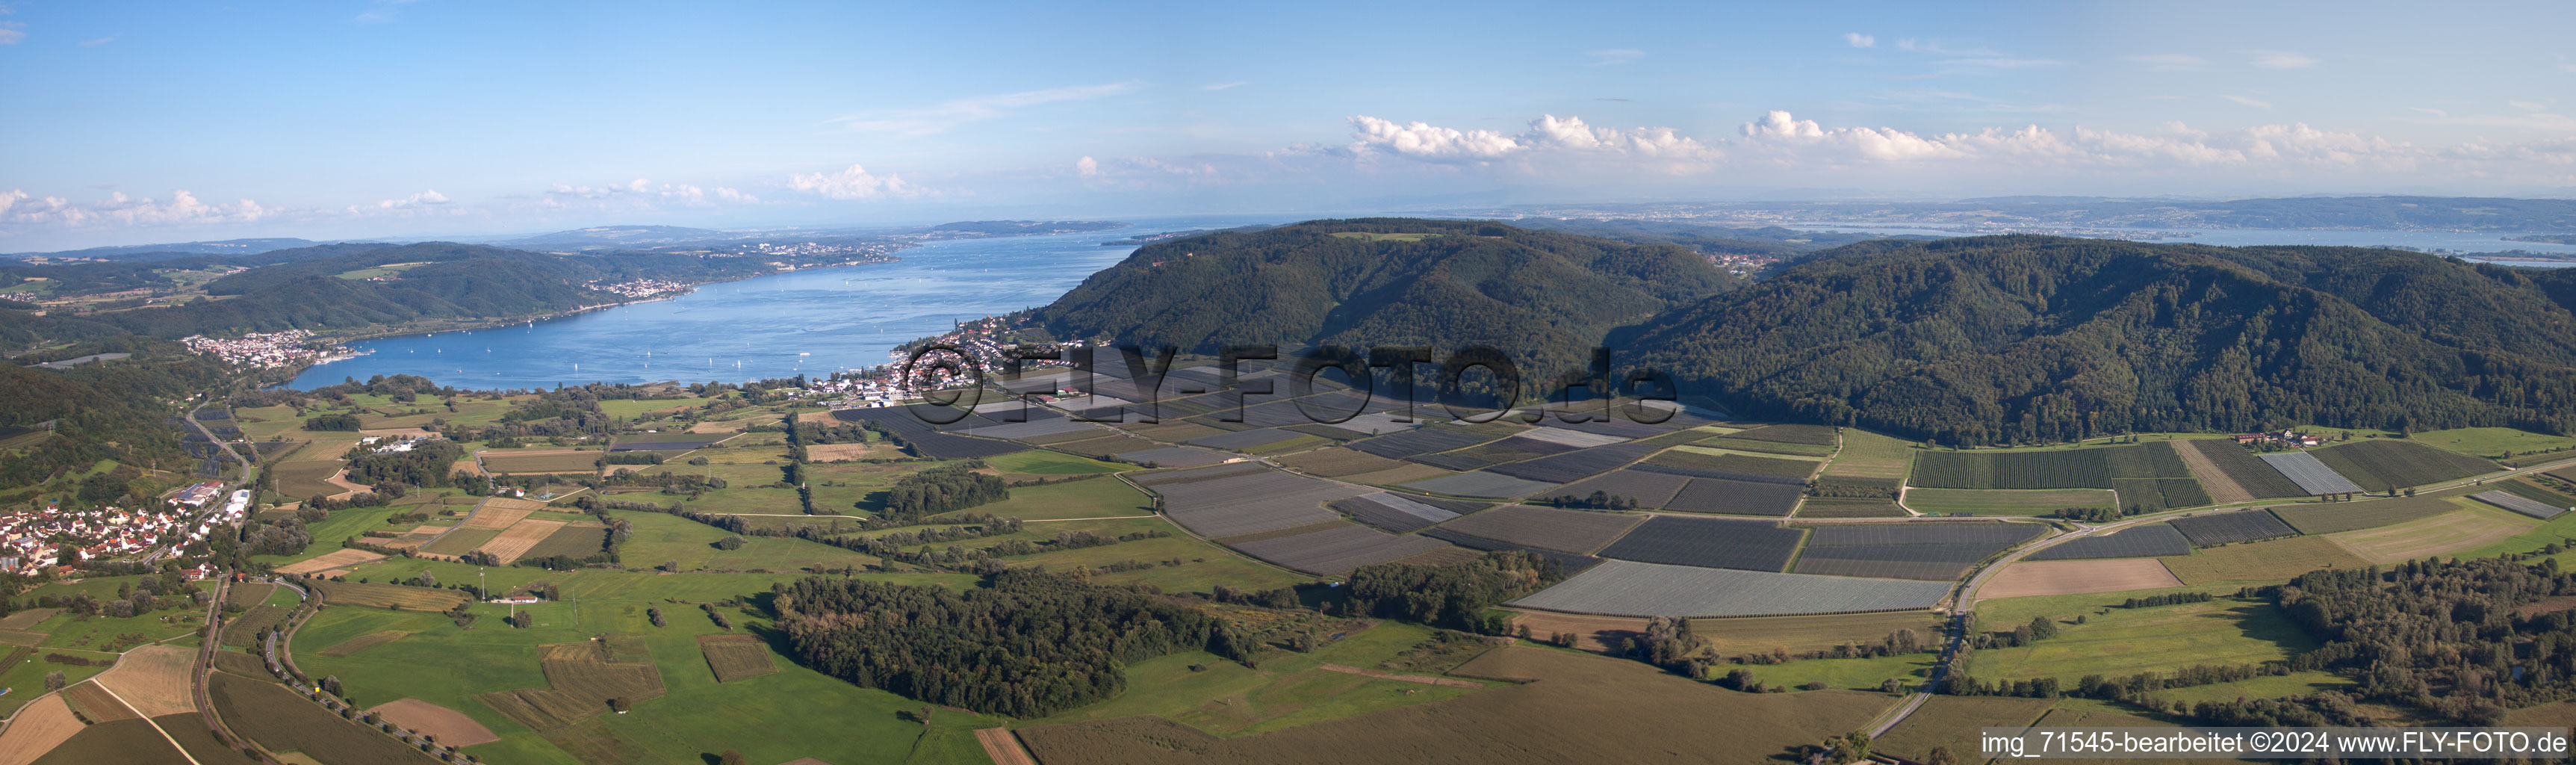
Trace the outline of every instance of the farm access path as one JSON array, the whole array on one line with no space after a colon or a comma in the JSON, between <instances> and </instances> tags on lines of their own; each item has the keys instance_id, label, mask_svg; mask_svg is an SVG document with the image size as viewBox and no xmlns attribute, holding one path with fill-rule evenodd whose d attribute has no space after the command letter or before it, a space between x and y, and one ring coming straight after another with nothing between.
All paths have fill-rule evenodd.
<instances>
[{"instance_id":1,"label":"farm access path","mask_svg":"<svg viewBox=\"0 0 2576 765\"><path fill-rule=\"evenodd\" d=\"M2062 531L2015 549L1980 566L1975 574L1963 582L1954 595L1946 645L1932 676L1912 695L1867 732L1873 737L1882 735L1902 722L1937 692L1966 636L1966 620L1973 614L1977 590L2003 568L2032 554L2079 538L2109 534L2135 526L2167 521L2215 510L2232 512L2260 505L2287 504L2279 502L2244 502L2236 504L2174 510L2137 516L2103 524L2073 523L2078 528ZM2576 458L2474 476L2425 487L2413 487L2416 492L2437 491L2474 486L2536 472L2544 472L2576 465Z\"/></svg>"}]
</instances>

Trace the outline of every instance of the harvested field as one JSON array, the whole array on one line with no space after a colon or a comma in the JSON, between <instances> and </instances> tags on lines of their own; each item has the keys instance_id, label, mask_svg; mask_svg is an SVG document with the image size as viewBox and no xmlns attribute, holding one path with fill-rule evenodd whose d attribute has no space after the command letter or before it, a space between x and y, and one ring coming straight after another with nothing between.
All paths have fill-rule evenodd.
<instances>
[{"instance_id":1,"label":"harvested field","mask_svg":"<svg viewBox=\"0 0 2576 765\"><path fill-rule=\"evenodd\" d=\"M345 720L281 685L225 674L212 676L210 696L225 723L239 734L273 751L297 751L331 765L428 765L437 761L381 733Z\"/></svg>"},{"instance_id":2,"label":"harvested field","mask_svg":"<svg viewBox=\"0 0 2576 765\"><path fill-rule=\"evenodd\" d=\"M534 474L559 473L583 473L597 470L602 452L593 450L551 449L547 450L512 449L508 450L488 450L478 453L485 470L494 473Z\"/></svg>"},{"instance_id":3,"label":"harvested field","mask_svg":"<svg viewBox=\"0 0 2576 765\"><path fill-rule=\"evenodd\" d=\"M2471 499L2544 521L2570 511L2565 507L2542 503L2517 494L2504 491L2486 491L2469 495Z\"/></svg>"},{"instance_id":4,"label":"harvested field","mask_svg":"<svg viewBox=\"0 0 2576 765\"><path fill-rule=\"evenodd\" d=\"M480 694L476 698L511 719L538 731L552 730L609 711L607 700L622 697L640 701L659 697L665 692L657 669L649 660L639 663L611 662L610 648L601 641L542 645L539 649L541 666L549 687Z\"/></svg>"},{"instance_id":5,"label":"harvested field","mask_svg":"<svg viewBox=\"0 0 2576 765\"><path fill-rule=\"evenodd\" d=\"M431 735L441 745L462 747L498 741L499 737L486 727L459 711L440 705L416 699L407 698L380 705L371 710L400 726Z\"/></svg>"},{"instance_id":6,"label":"harvested field","mask_svg":"<svg viewBox=\"0 0 2576 765\"><path fill-rule=\"evenodd\" d=\"M2256 496L2223 468L2200 446L2192 440L2174 444L2173 449L2194 478L2198 480L2214 504L2229 504L2254 500ZM2212 441L2217 439L2200 439Z\"/></svg>"},{"instance_id":7,"label":"harvested field","mask_svg":"<svg viewBox=\"0 0 2576 765\"><path fill-rule=\"evenodd\" d=\"M27 704L12 716L5 731L0 731L0 765L28 765L87 727L72 712L59 694L46 694Z\"/></svg>"},{"instance_id":8,"label":"harvested field","mask_svg":"<svg viewBox=\"0 0 2576 765\"><path fill-rule=\"evenodd\" d=\"M1338 520L1339 515L1323 507L1323 503L1368 493L1367 489L1274 470L1262 470L1213 480L1153 484L1153 489L1164 497L1165 512L1172 520L1205 537L1226 537Z\"/></svg>"},{"instance_id":9,"label":"harvested field","mask_svg":"<svg viewBox=\"0 0 2576 765\"><path fill-rule=\"evenodd\" d=\"M2047 531L2043 525L2027 523L1963 522L1953 523L1847 524L1816 525L1793 570L1803 574L1955 581L1968 566Z\"/></svg>"},{"instance_id":10,"label":"harvested field","mask_svg":"<svg viewBox=\"0 0 2576 765\"><path fill-rule=\"evenodd\" d=\"M1548 497L1568 496L1583 499L1598 491L1609 498L1623 498L1633 501L1639 509L1662 507L1693 479L1689 477L1622 469L1554 489Z\"/></svg>"},{"instance_id":11,"label":"harvested field","mask_svg":"<svg viewBox=\"0 0 2576 765\"><path fill-rule=\"evenodd\" d=\"M521 552L518 558L527 559L553 557L583 558L602 552L605 539L605 525L585 521L564 523L533 546ZM536 521L522 521L522 526Z\"/></svg>"},{"instance_id":12,"label":"harvested field","mask_svg":"<svg viewBox=\"0 0 2576 765\"><path fill-rule=\"evenodd\" d=\"M190 761L147 721L140 718L128 718L89 726L35 761L36 765L94 765L98 763L116 763L120 765L184 765Z\"/></svg>"},{"instance_id":13,"label":"harvested field","mask_svg":"<svg viewBox=\"0 0 2576 765\"><path fill-rule=\"evenodd\" d=\"M1339 574L1361 566L1388 562L1434 551L1448 546L1439 540L1414 535L1394 536L1366 526L1345 525L1337 528L1285 537L1231 545L1242 552L1288 568L1319 575Z\"/></svg>"},{"instance_id":14,"label":"harvested field","mask_svg":"<svg viewBox=\"0 0 2576 765\"><path fill-rule=\"evenodd\" d=\"M2027 489L2110 488L2111 470L2106 447L2025 452L1959 451L1925 451L1917 454L1910 484L1916 487L1966 489Z\"/></svg>"},{"instance_id":15,"label":"harvested field","mask_svg":"<svg viewBox=\"0 0 2576 765\"><path fill-rule=\"evenodd\" d=\"M2329 538L2357 556L2372 563L2387 564L2448 554L2485 547L2528 531L2540 524L2532 519L2488 509L2466 509L2379 528L2338 533Z\"/></svg>"},{"instance_id":16,"label":"harvested field","mask_svg":"<svg viewBox=\"0 0 2576 765\"><path fill-rule=\"evenodd\" d=\"M1797 485L1701 477L1691 479L1678 493L1664 504L1664 509L1679 512L1708 513L1783 517L1789 515L1796 507L1802 495Z\"/></svg>"},{"instance_id":17,"label":"harvested field","mask_svg":"<svg viewBox=\"0 0 2576 765\"><path fill-rule=\"evenodd\" d=\"M2059 595L2137 590L2181 586L2181 582L2154 558L2125 558L2121 559L2046 561L2018 561L2006 567L1977 590L1978 600L2044 595Z\"/></svg>"},{"instance_id":18,"label":"harvested field","mask_svg":"<svg viewBox=\"0 0 2576 765\"><path fill-rule=\"evenodd\" d=\"M1398 533L1412 531L1458 517L1458 513L1385 492L1379 492L1331 502L1333 509L1349 514L1360 522Z\"/></svg>"},{"instance_id":19,"label":"harvested field","mask_svg":"<svg viewBox=\"0 0 2576 765\"><path fill-rule=\"evenodd\" d=\"M1801 530L1782 527L1773 522L1663 516L1652 517L1599 552L1600 557L1640 562L1777 572L1786 569L1805 533Z\"/></svg>"},{"instance_id":20,"label":"harvested field","mask_svg":"<svg viewBox=\"0 0 2576 765\"><path fill-rule=\"evenodd\" d=\"M2223 484L2233 484L2251 499L2302 496L2307 493L2278 470L2243 447L2223 439L2194 439L2174 442L2175 449L2217 502L2228 502L2217 498ZM2204 474L2203 461L2214 474Z\"/></svg>"},{"instance_id":21,"label":"harvested field","mask_svg":"<svg viewBox=\"0 0 2576 765\"><path fill-rule=\"evenodd\" d=\"M273 679L260 657L237 651L220 651L214 654L216 669L245 677L267 680Z\"/></svg>"},{"instance_id":22,"label":"harvested field","mask_svg":"<svg viewBox=\"0 0 2576 765\"><path fill-rule=\"evenodd\" d=\"M259 640L262 634L281 623L289 613L286 609L263 604L251 608L237 615L228 618L222 629L221 643L226 646L248 646Z\"/></svg>"},{"instance_id":23,"label":"harvested field","mask_svg":"<svg viewBox=\"0 0 2576 765\"><path fill-rule=\"evenodd\" d=\"M335 459L279 461L270 469L274 473L276 490L291 497L305 499L315 496L335 496L351 490L329 480L341 470L341 463Z\"/></svg>"},{"instance_id":24,"label":"harvested field","mask_svg":"<svg viewBox=\"0 0 2576 765\"><path fill-rule=\"evenodd\" d=\"M1617 539L1643 521L1642 516L1568 510L1520 505L1504 505L1442 523L1441 529L1512 544L1578 554L1589 554Z\"/></svg>"},{"instance_id":25,"label":"harvested field","mask_svg":"<svg viewBox=\"0 0 2576 765\"><path fill-rule=\"evenodd\" d=\"M2297 531L2266 510L2257 509L2217 513L2200 513L2168 522L2196 546L2206 547L2297 535Z\"/></svg>"},{"instance_id":26,"label":"harvested field","mask_svg":"<svg viewBox=\"0 0 2576 765\"><path fill-rule=\"evenodd\" d=\"M496 556L500 565L508 565L514 562L531 548L565 525L563 521L541 520L521 520L478 548L482 552Z\"/></svg>"},{"instance_id":27,"label":"harvested field","mask_svg":"<svg viewBox=\"0 0 2576 765\"><path fill-rule=\"evenodd\" d=\"M1556 489L1556 484L1519 478L1486 471L1476 471L1413 482L1403 485L1428 492L1458 496L1499 499L1541 494Z\"/></svg>"},{"instance_id":28,"label":"harvested field","mask_svg":"<svg viewBox=\"0 0 2576 765\"><path fill-rule=\"evenodd\" d=\"M32 628L59 613L62 609L54 608L32 608L14 612L5 617L0 617L0 629L13 630L26 630Z\"/></svg>"},{"instance_id":29,"label":"harvested field","mask_svg":"<svg viewBox=\"0 0 2576 765\"><path fill-rule=\"evenodd\" d=\"M1302 472L1325 477L1337 477L1393 469L1408 464L1400 461L1344 447L1330 447L1276 458L1278 464Z\"/></svg>"},{"instance_id":30,"label":"harvested field","mask_svg":"<svg viewBox=\"0 0 2576 765\"><path fill-rule=\"evenodd\" d=\"M482 528L456 528L419 548L423 552L447 555L461 556L472 551L500 534L500 529Z\"/></svg>"},{"instance_id":31,"label":"harvested field","mask_svg":"<svg viewBox=\"0 0 2576 765\"><path fill-rule=\"evenodd\" d=\"M2357 493L2364 491L2361 486L2349 477L2342 475L2306 451L2257 455L2260 459L2281 473L2298 486L2303 494L2310 495Z\"/></svg>"},{"instance_id":32,"label":"harvested field","mask_svg":"<svg viewBox=\"0 0 2576 765\"><path fill-rule=\"evenodd\" d=\"M1008 728L996 727L979 729L974 732L977 742L993 765L1038 765L1037 760ZM816 760L813 765L828 765ZM802 765L799 763L789 763L786 765Z\"/></svg>"},{"instance_id":33,"label":"harvested field","mask_svg":"<svg viewBox=\"0 0 2576 765\"><path fill-rule=\"evenodd\" d=\"M1494 649L1453 671L1451 675L1522 681L1443 701L1223 740L1164 718L1142 716L1020 729L1019 734L1040 761L1054 765L1169 765L1188 762L1245 765L1332 762L1354 765L1420 765L1424 763L1579 762L1760 762L1827 735L1863 726L1884 697L1840 691L1788 694L1732 694L1631 661L1521 646Z\"/></svg>"},{"instance_id":34,"label":"harvested field","mask_svg":"<svg viewBox=\"0 0 2576 765\"><path fill-rule=\"evenodd\" d=\"M353 566L385 558L382 554L353 549L340 549L315 557L276 568L277 573L292 575L299 575Z\"/></svg>"},{"instance_id":35,"label":"harvested field","mask_svg":"<svg viewBox=\"0 0 2576 765\"><path fill-rule=\"evenodd\" d=\"M1829 426L1794 424L1785 424L1760 427L1728 434L1730 438L1797 444L1831 446L1837 443L1837 429Z\"/></svg>"},{"instance_id":36,"label":"harvested field","mask_svg":"<svg viewBox=\"0 0 2576 765\"><path fill-rule=\"evenodd\" d=\"M89 680L112 690L130 706L146 716L163 716L167 713L187 713L197 708L188 691L188 670L196 666L196 651L174 644L148 644L116 658L116 666Z\"/></svg>"},{"instance_id":37,"label":"harvested field","mask_svg":"<svg viewBox=\"0 0 2576 765\"><path fill-rule=\"evenodd\" d=\"M744 634L699 635L697 641L707 663L719 683L774 674L779 671L767 644L756 635Z\"/></svg>"},{"instance_id":38,"label":"harvested field","mask_svg":"<svg viewBox=\"0 0 2576 765\"><path fill-rule=\"evenodd\" d=\"M2462 506L2438 497L2408 497L2379 500L2277 506L2269 509L2275 515L2302 534L2327 534L2389 525L2460 510Z\"/></svg>"},{"instance_id":39,"label":"harvested field","mask_svg":"<svg viewBox=\"0 0 2576 765\"><path fill-rule=\"evenodd\" d=\"M140 719L139 715L115 698L110 692L93 682L81 682L63 690L62 695L71 706L94 724L119 720Z\"/></svg>"},{"instance_id":40,"label":"harvested field","mask_svg":"<svg viewBox=\"0 0 2576 765\"><path fill-rule=\"evenodd\" d=\"M369 648L399 640L411 633L395 630L375 632L351 638L321 649L315 653L328 657L345 657L355 655Z\"/></svg>"},{"instance_id":41,"label":"harvested field","mask_svg":"<svg viewBox=\"0 0 2576 765\"><path fill-rule=\"evenodd\" d=\"M1840 433L1841 445L1823 472L1828 476L1892 479L1902 483L1908 474L1915 446L1910 442L1855 428Z\"/></svg>"},{"instance_id":42,"label":"harvested field","mask_svg":"<svg viewBox=\"0 0 2576 765\"><path fill-rule=\"evenodd\" d=\"M1834 519L1843 518L1905 517L1909 514L1892 500L1867 498L1808 497L1797 507L1796 516L1802 518Z\"/></svg>"},{"instance_id":43,"label":"harvested field","mask_svg":"<svg viewBox=\"0 0 2576 765\"><path fill-rule=\"evenodd\" d=\"M2075 560L2172 556L2189 554L2193 547L2187 538L2167 524L2151 524L2126 528L2108 535L2088 536L2066 541L2035 552L2024 559L2032 561Z\"/></svg>"},{"instance_id":44,"label":"harvested field","mask_svg":"<svg viewBox=\"0 0 2576 765\"><path fill-rule=\"evenodd\" d=\"M1903 581L1733 570L1609 560L1546 590L1512 601L1511 605L1559 611L1620 616L1756 616L1929 609L1948 595L1952 583Z\"/></svg>"},{"instance_id":45,"label":"harvested field","mask_svg":"<svg viewBox=\"0 0 2576 765\"><path fill-rule=\"evenodd\" d=\"M529 516L539 508L526 506L540 503L495 497L484 500L470 516L457 524L458 528L475 529L507 529Z\"/></svg>"},{"instance_id":46,"label":"harvested field","mask_svg":"<svg viewBox=\"0 0 2576 765\"><path fill-rule=\"evenodd\" d=\"M442 612L464 601L465 596L454 590L425 588L379 583L359 583L316 580L309 585L320 593L324 601L332 605L377 608L395 607L404 610Z\"/></svg>"},{"instance_id":47,"label":"harvested field","mask_svg":"<svg viewBox=\"0 0 2576 765\"><path fill-rule=\"evenodd\" d=\"M2325 537L2294 537L2282 539L2198 550L2193 555L2159 558L2169 570L2186 585L2225 581L2283 581L2314 570L2329 568L2355 568L2371 565Z\"/></svg>"},{"instance_id":48,"label":"harvested field","mask_svg":"<svg viewBox=\"0 0 2576 765\"><path fill-rule=\"evenodd\" d=\"M2394 488L2414 487L2471 477L2502 469L2498 465L2484 459L2442 450L2409 441L2386 439L2370 439L2312 450L2308 454L2369 491L2386 492Z\"/></svg>"}]
</instances>

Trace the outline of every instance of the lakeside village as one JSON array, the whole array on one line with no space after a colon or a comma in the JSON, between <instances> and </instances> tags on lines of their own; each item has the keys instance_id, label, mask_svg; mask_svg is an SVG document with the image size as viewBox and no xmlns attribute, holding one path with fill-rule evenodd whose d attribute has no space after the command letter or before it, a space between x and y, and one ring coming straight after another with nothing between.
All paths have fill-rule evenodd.
<instances>
[{"instance_id":1,"label":"lakeside village","mask_svg":"<svg viewBox=\"0 0 2576 765\"><path fill-rule=\"evenodd\" d=\"M212 529L239 523L245 518L252 495L246 488L225 494L223 482L211 481L186 486L163 498L163 507L129 509L111 505L88 509L64 509L56 499L40 510L0 518L0 567L19 575L72 574L79 562L149 552L144 560L158 559L165 551L204 540ZM202 570L190 574L202 579Z\"/></svg>"},{"instance_id":2,"label":"lakeside village","mask_svg":"<svg viewBox=\"0 0 2576 765\"><path fill-rule=\"evenodd\" d=\"M279 332L246 334L237 338L219 339L198 335L182 338L180 342L193 353L213 355L232 365L252 369L272 369L308 363L318 363L353 354L347 348L336 345L307 330L288 330ZM657 298L685 293L693 289L692 285L659 279L639 279L616 283L593 282L589 289L615 295L627 301Z\"/></svg>"}]
</instances>

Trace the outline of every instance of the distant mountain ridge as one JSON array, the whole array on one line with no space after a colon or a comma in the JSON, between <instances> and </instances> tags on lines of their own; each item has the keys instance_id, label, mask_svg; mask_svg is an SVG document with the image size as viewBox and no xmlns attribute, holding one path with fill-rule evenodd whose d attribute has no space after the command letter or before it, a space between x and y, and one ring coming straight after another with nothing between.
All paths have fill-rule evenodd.
<instances>
[{"instance_id":1,"label":"distant mountain ridge","mask_svg":"<svg viewBox=\"0 0 2576 765\"><path fill-rule=\"evenodd\" d=\"M108 260L159 260L202 255L233 256L255 255L277 250L312 246L319 243L299 238L257 238L210 241L98 247L67 251L11 253L0 257L23 259L40 257L63 258L90 258Z\"/></svg>"}]
</instances>

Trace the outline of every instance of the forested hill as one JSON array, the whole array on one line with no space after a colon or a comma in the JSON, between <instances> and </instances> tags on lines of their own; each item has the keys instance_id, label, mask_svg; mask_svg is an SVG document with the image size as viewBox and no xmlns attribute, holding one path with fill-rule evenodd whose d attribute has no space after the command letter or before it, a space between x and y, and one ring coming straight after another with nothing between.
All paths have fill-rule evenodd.
<instances>
[{"instance_id":1,"label":"forested hill","mask_svg":"<svg viewBox=\"0 0 2576 765\"><path fill-rule=\"evenodd\" d=\"M70 340L127 332L167 338L287 330L344 330L396 325L422 319L495 319L555 312L616 301L614 296L591 289L590 284L649 278L696 283L769 271L768 264L747 258L703 258L690 255L636 253L616 256L556 255L484 246L434 242L407 245L337 244L271 252L219 263L254 266L207 282L203 295L180 305L94 313L42 324L20 320L0 322L0 338L24 345L32 339ZM138 288L167 280L145 265L85 263L55 266L8 266L0 270L6 284L34 277ZM388 273L387 281L355 277L364 273ZM10 311L0 319L28 318Z\"/></svg>"},{"instance_id":2,"label":"forested hill","mask_svg":"<svg viewBox=\"0 0 2576 765\"><path fill-rule=\"evenodd\" d=\"M1071 338L1104 337L1150 347L1169 343L1187 352L1214 353L1227 344L1431 346L1441 356L1466 345L1485 344L1510 353L1532 370L1577 366L1609 329L1646 318L1659 310L1733 289L1740 282L1684 247L1662 244L1633 244L1482 222L1397 219L1319 220L1255 232L1223 232L1147 245L1112 268L1100 272L1033 316L1053 334Z\"/></svg>"},{"instance_id":3,"label":"forested hill","mask_svg":"<svg viewBox=\"0 0 2576 765\"><path fill-rule=\"evenodd\" d=\"M2294 424L2424 429L2503 424L2563 433L2576 428L2576 274L2486 266L2391 250L2302 247L2231 248L2016 236L1860 244L1824 253L1748 288L1675 309L1620 334L1621 360L1674 372L1687 395L1705 397L1742 415L1875 427L1961 445L2057 441L2125 431L2245 430Z\"/></svg>"}]
</instances>

